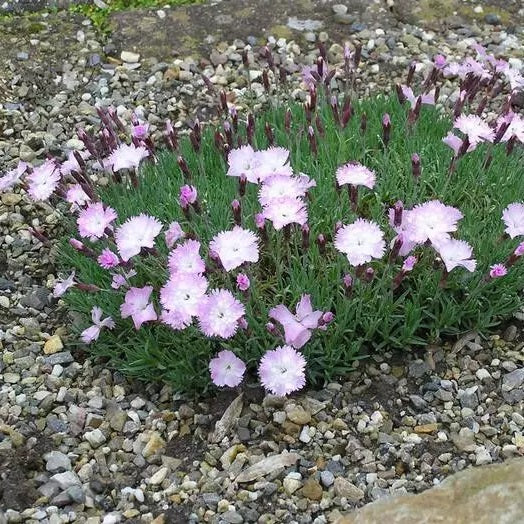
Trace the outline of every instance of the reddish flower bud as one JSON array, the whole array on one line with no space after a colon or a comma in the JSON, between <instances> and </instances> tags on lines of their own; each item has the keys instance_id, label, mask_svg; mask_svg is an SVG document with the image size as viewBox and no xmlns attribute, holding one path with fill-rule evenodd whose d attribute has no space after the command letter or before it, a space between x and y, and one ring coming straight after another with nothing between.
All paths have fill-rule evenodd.
<instances>
[{"instance_id":1,"label":"reddish flower bud","mask_svg":"<svg viewBox=\"0 0 524 524\"><path fill-rule=\"evenodd\" d=\"M288 134L290 132L292 113L291 115L291 111L289 108L286 110L285 117L285 129Z\"/></svg>"},{"instance_id":2,"label":"reddish flower bud","mask_svg":"<svg viewBox=\"0 0 524 524\"><path fill-rule=\"evenodd\" d=\"M191 173L187 164L185 160L182 156L178 156L177 161L178 164L183 174L185 179L190 180L191 178Z\"/></svg>"},{"instance_id":3,"label":"reddish flower bud","mask_svg":"<svg viewBox=\"0 0 524 524\"><path fill-rule=\"evenodd\" d=\"M382 118L382 140L385 148L389 144L391 132L391 121L390 117L388 113L385 113Z\"/></svg>"},{"instance_id":4,"label":"reddish flower bud","mask_svg":"<svg viewBox=\"0 0 524 524\"><path fill-rule=\"evenodd\" d=\"M362 113L360 123L360 130L362 135L364 135L366 133L367 127L367 117L366 113Z\"/></svg>"},{"instance_id":5,"label":"reddish flower bud","mask_svg":"<svg viewBox=\"0 0 524 524\"><path fill-rule=\"evenodd\" d=\"M419 178L421 174L421 164L419 155L415 152L411 157L412 174L415 179Z\"/></svg>"},{"instance_id":6,"label":"reddish flower bud","mask_svg":"<svg viewBox=\"0 0 524 524\"><path fill-rule=\"evenodd\" d=\"M413 61L410 65L406 81L406 85L409 86L411 85L414 75L416 69L416 65Z\"/></svg>"},{"instance_id":7,"label":"reddish flower bud","mask_svg":"<svg viewBox=\"0 0 524 524\"><path fill-rule=\"evenodd\" d=\"M273 132L269 123L270 122L265 122L264 130L265 132L266 137L268 141L269 146L273 146L274 144L274 137Z\"/></svg>"},{"instance_id":8,"label":"reddish flower bud","mask_svg":"<svg viewBox=\"0 0 524 524\"><path fill-rule=\"evenodd\" d=\"M247 182L247 178L246 176L242 174L239 178L239 193L240 197L243 197L245 194Z\"/></svg>"},{"instance_id":9,"label":"reddish flower bud","mask_svg":"<svg viewBox=\"0 0 524 524\"><path fill-rule=\"evenodd\" d=\"M241 224L241 206L240 202L236 199L234 199L231 204L231 206L233 213L234 220L236 225L240 226Z\"/></svg>"},{"instance_id":10,"label":"reddish flower bud","mask_svg":"<svg viewBox=\"0 0 524 524\"><path fill-rule=\"evenodd\" d=\"M302 240L302 247L305 252L309 247L310 242L309 240L310 230L309 225L305 224L301 226Z\"/></svg>"},{"instance_id":11,"label":"reddish flower bud","mask_svg":"<svg viewBox=\"0 0 524 524\"><path fill-rule=\"evenodd\" d=\"M318 247L321 254L324 254L325 252L326 240L323 234L319 234L317 237L316 242Z\"/></svg>"},{"instance_id":12,"label":"reddish flower bud","mask_svg":"<svg viewBox=\"0 0 524 524\"><path fill-rule=\"evenodd\" d=\"M397 201L394 205L394 218L393 222L395 227L399 227L400 226L402 222L403 206L403 202L401 201Z\"/></svg>"}]
</instances>

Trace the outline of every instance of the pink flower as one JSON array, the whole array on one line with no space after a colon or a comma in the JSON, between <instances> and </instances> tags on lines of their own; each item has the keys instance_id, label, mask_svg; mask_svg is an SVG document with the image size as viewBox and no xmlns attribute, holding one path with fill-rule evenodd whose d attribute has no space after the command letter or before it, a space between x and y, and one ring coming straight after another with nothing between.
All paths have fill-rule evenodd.
<instances>
[{"instance_id":1,"label":"pink flower","mask_svg":"<svg viewBox=\"0 0 524 524\"><path fill-rule=\"evenodd\" d=\"M225 231L217 234L210 243L210 250L217 254L225 270L230 271L238 267L246 262L257 262L259 258L258 243L258 238L254 232L236 226L230 231Z\"/></svg>"},{"instance_id":2,"label":"pink flower","mask_svg":"<svg viewBox=\"0 0 524 524\"><path fill-rule=\"evenodd\" d=\"M210 361L209 366L212 381L215 385L220 387L222 386L235 387L241 383L246 370L246 366L243 361L239 358L230 350L222 350Z\"/></svg>"},{"instance_id":3,"label":"pink flower","mask_svg":"<svg viewBox=\"0 0 524 524\"><path fill-rule=\"evenodd\" d=\"M263 209L264 217L272 222L273 226L276 230L280 230L285 226L293 223L297 223L300 225L304 225L307 221L307 211L306 206L303 200L299 198L285 197L283 198L275 199L268 203Z\"/></svg>"},{"instance_id":4,"label":"pink flower","mask_svg":"<svg viewBox=\"0 0 524 524\"><path fill-rule=\"evenodd\" d=\"M289 155L289 150L281 147L271 147L267 149L255 152L255 158L254 175L259 182L264 182L266 178L275 175L291 176L293 172L291 167L288 163Z\"/></svg>"},{"instance_id":5,"label":"pink flower","mask_svg":"<svg viewBox=\"0 0 524 524\"><path fill-rule=\"evenodd\" d=\"M250 145L246 145L239 148L231 150L228 155L228 166L227 176L241 177L243 174L249 182L256 183L258 182L258 176L256 173L256 169L258 166L258 159L253 149Z\"/></svg>"},{"instance_id":6,"label":"pink flower","mask_svg":"<svg viewBox=\"0 0 524 524\"><path fill-rule=\"evenodd\" d=\"M283 396L303 388L305 384L305 373L306 361L304 356L288 345L278 347L273 350L267 351L260 361L258 372L263 387L275 395Z\"/></svg>"},{"instance_id":7,"label":"pink flower","mask_svg":"<svg viewBox=\"0 0 524 524\"><path fill-rule=\"evenodd\" d=\"M122 318L127 318L131 315L136 331L140 328L143 323L156 320L157 316L153 304L149 302L149 300L153 290L153 286L145 286L141 288L131 287L126 293L124 301L120 308Z\"/></svg>"},{"instance_id":8,"label":"pink flower","mask_svg":"<svg viewBox=\"0 0 524 524\"><path fill-rule=\"evenodd\" d=\"M438 54L433 57L434 66L439 69L443 69L446 65L447 63L446 58L444 55Z\"/></svg>"},{"instance_id":9,"label":"pink flower","mask_svg":"<svg viewBox=\"0 0 524 524\"><path fill-rule=\"evenodd\" d=\"M187 208L191 204L195 203L197 199L198 195L196 188L193 186L185 185L180 188L179 201L182 208Z\"/></svg>"},{"instance_id":10,"label":"pink flower","mask_svg":"<svg viewBox=\"0 0 524 524\"><path fill-rule=\"evenodd\" d=\"M73 271L70 276L65 279L58 280L55 284L53 291L53 297L57 298L63 295L67 290L75 285L75 271Z\"/></svg>"},{"instance_id":11,"label":"pink flower","mask_svg":"<svg viewBox=\"0 0 524 524\"><path fill-rule=\"evenodd\" d=\"M505 76L507 80L510 84L511 91L516 91L524 89L524 77L516 67L507 67L504 71Z\"/></svg>"},{"instance_id":12,"label":"pink flower","mask_svg":"<svg viewBox=\"0 0 524 524\"><path fill-rule=\"evenodd\" d=\"M238 273L236 280L237 286L240 291L246 291L249 289L250 285L250 281L249 277L245 274L244 273L240 273L239 275Z\"/></svg>"},{"instance_id":13,"label":"pink flower","mask_svg":"<svg viewBox=\"0 0 524 524\"><path fill-rule=\"evenodd\" d=\"M200 246L200 242L190 239L178 245L171 253L169 257L168 264L169 270L171 274L175 273L194 274L201 274L205 272L205 263L199 254Z\"/></svg>"},{"instance_id":14,"label":"pink flower","mask_svg":"<svg viewBox=\"0 0 524 524\"><path fill-rule=\"evenodd\" d=\"M238 328L240 319L245 315L245 309L242 303L236 299L230 291L223 289L214 289L205 298L200 305L198 314L198 318L201 331L208 337L216 336L227 339L233 336L236 332Z\"/></svg>"},{"instance_id":15,"label":"pink flower","mask_svg":"<svg viewBox=\"0 0 524 524\"><path fill-rule=\"evenodd\" d=\"M482 118L476 115L461 115L454 121L454 128L458 129L468 137L470 144L475 145L484 141L492 142L494 138L494 131Z\"/></svg>"},{"instance_id":16,"label":"pink flower","mask_svg":"<svg viewBox=\"0 0 524 524\"><path fill-rule=\"evenodd\" d=\"M108 206L105 208L101 202L97 202L89 205L85 209L80 212L77 222L80 236L89 238L92 242L107 235L104 231L108 228L112 229L111 223L117 218L117 214L114 209Z\"/></svg>"},{"instance_id":17,"label":"pink flower","mask_svg":"<svg viewBox=\"0 0 524 524\"><path fill-rule=\"evenodd\" d=\"M370 189L374 187L376 180L376 176L373 171L356 162L350 162L338 168L336 172L336 178L339 186L348 184L354 186L364 186Z\"/></svg>"},{"instance_id":18,"label":"pink flower","mask_svg":"<svg viewBox=\"0 0 524 524\"><path fill-rule=\"evenodd\" d=\"M174 221L168 226L168 230L165 233L165 237L166 245L169 249L172 248L175 243L180 239L185 237L185 234L178 222Z\"/></svg>"},{"instance_id":19,"label":"pink flower","mask_svg":"<svg viewBox=\"0 0 524 524\"><path fill-rule=\"evenodd\" d=\"M402 267L402 271L406 273L412 271L418 260L417 257L413 256L408 256L404 261Z\"/></svg>"},{"instance_id":20,"label":"pink flower","mask_svg":"<svg viewBox=\"0 0 524 524\"><path fill-rule=\"evenodd\" d=\"M519 236L524 235L524 203L517 202L509 204L503 211L502 219L506 225L505 232L512 238Z\"/></svg>"},{"instance_id":21,"label":"pink flower","mask_svg":"<svg viewBox=\"0 0 524 524\"><path fill-rule=\"evenodd\" d=\"M140 140L146 138L148 134L149 128L149 124L147 123L139 123L132 126L131 135L133 138L140 139Z\"/></svg>"},{"instance_id":22,"label":"pink flower","mask_svg":"<svg viewBox=\"0 0 524 524\"><path fill-rule=\"evenodd\" d=\"M462 219L463 215L457 208L450 206L444 204L438 200L433 200L415 206L413 210L404 213L407 222L405 232L406 236L406 240L421 244L429 240L433 243L449 237L449 233L457 230L458 226L458 221Z\"/></svg>"},{"instance_id":23,"label":"pink flower","mask_svg":"<svg viewBox=\"0 0 524 524\"><path fill-rule=\"evenodd\" d=\"M162 323L166 324L174 330L183 330L190 326L193 318L179 311L175 310L162 310L160 319Z\"/></svg>"},{"instance_id":24,"label":"pink flower","mask_svg":"<svg viewBox=\"0 0 524 524\"><path fill-rule=\"evenodd\" d=\"M160 290L160 301L164 309L168 311L173 311L180 315L186 323L191 323L191 317L198 315L199 307L205 296L208 286L208 282L204 276L199 274L185 274L179 273L171 275L168 281Z\"/></svg>"},{"instance_id":25,"label":"pink flower","mask_svg":"<svg viewBox=\"0 0 524 524\"><path fill-rule=\"evenodd\" d=\"M71 211L77 210L87 204L91 201L90 197L86 194L81 185L77 183L69 186L65 197L66 201L72 204Z\"/></svg>"},{"instance_id":26,"label":"pink flower","mask_svg":"<svg viewBox=\"0 0 524 524\"><path fill-rule=\"evenodd\" d=\"M502 264L495 264L490 267L490 271L489 274L492 279L499 278L505 276L507 273L507 268Z\"/></svg>"},{"instance_id":27,"label":"pink flower","mask_svg":"<svg viewBox=\"0 0 524 524\"><path fill-rule=\"evenodd\" d=\"M438 241L439 242L433 244L443 262L444 262L447 271L450 272L456 267L461 266L471 272L475 271L476 265L476 260L471 259L472 253L472 247L467 242L460 240L449 238Z\"/></svg>"},{"instance_id":28,"label":"pink flower","mask_svg":"<svg viewBox=\"0 0 524 524\"><path fill-rule=\"evenodd\" d=\"M51 159L46 161L41 165L33 169L33 172L29 174L26 178L28 185L28 192L31 198L35 201L44 201L49 198L58 186L61 176L56 164L54 160Z\"/></svg>"},{"instance_id":29,"label":"pink flower","mask_svg":"<svg viewBox=\"0 0 524 524\"><path fill-rule=\"evenodd\" d=\"M128 218L122 225L118 227L115 233L115 239L118 251L122 259L126 262L133 256L139 254L142 248L148 248L153 249L155 240L162 228L162 224L154 217L144 214Z\"/></svg>"},{"instance_id":30,"label":"pink flower","mask_svg":"<svg viewBox=\"0 0 524 524\"><path fill-rule=\"evenodd\" d=\"M17 167L7 172L4 176L0 177L0 191L6 191L10 189L17 184L20 179L27 170L28 166L25 162L19 161Z\"/></svg>"},{"instance_id":31,"label":"pink flower","mask_svg":"<svg viewBox=\"0 0 524 524\"><path fill-rule=\"evenodd\" d=\"M428 105L435 105L435 90L433 90L428 93L424 93L418 96L415 96L413 91L411 87L404 85L400 85L401 89L404 96L410 103L412 110L416 107L419 96L421 99L421 103Z\"/></svg>"},{"instance_id":32,"label":"pink flower","mask_svg":"<svg viewBox=\"0 0 524 524\"><path fill-rule=\"evenodd\" d=\"M517 247L514 252L514 254L517 258L518 257L524 256L524 242L521 242Z\"/></svg>"},{"instance_id":33,"label":"pink flower","mask_svg":"<svg viewBox=\"0 0 524 524\"><path fill-rule=\"evenodd\" d=\"M504 116L498 119L497 123L499 127L504 123L509 122L509 126L500 141L507 142L512 136L516 136L519 141L524 144L524 118L520 115L513 112L509 112Z\"/></svg>"},{"instance_id":34,"label":"pink flower","mask_svg":"<svg viewBox=\"0 0 524 524\"><path fill-rule=\"evenodd\" d=\"M63 177L69 174L74 171L80 174L83 170L79 164L77 159L73 151L69 151L67 160L62 163L60 167L60 171ZM77 153L81 158L85 160L90 157L90 153L87 151L78 151Z\"/></svg>"},{"instance_id":35,"label":"pink flower","mask_svg":"<svg viewBox=\"0 0 524 524\"><path fill-rule=\"evenodd\" d=\"M130 270L129 272L122 274L124 275L117 274L113 274L111 286L114 289L118 289L123 286L128 284L129 279L137 274L135 270Z\"/></svg>"},{"instance_id":36,"label":"pink flower","mask_svg":"<svg viewBox=\"0 0 524 524\"><path fill-rule=\"evenodd\" d=\"M345 225L338 230L335 237L335 248L346 255L350 264L354 266L358 266L368 262L375 258L381 258L385 251L385 243L383 234L379 227L376 223L360 218L349 225Z\"/></svg>"},{"instance_id":37,"label":"pink flower","mask_svg":"<svg viewBox=\"0 0 524 524\"><path fill-rule=\"evenodd\" d=\"M111 167L114 172L124 169L133 169L137 168L143 159L149 156L149 152L145 147L141 146L138 147L133 144L120 144L116 150L114 150L106 160L105 167Z\"/></svg>"},{"instance_id":38,"label":"pink flower","mask_svg":"<svg viewBox=\"0 0 524 524\"><path fill-rule=\"evenodd\" d=\"M453 150L455 155L457 155L461 148L464 141L459 137L455 135L450 131L442 140L445 144ZM470 143L467 149L467 153L473 151L476 147L476 143Z\"/></svg>"},{"instance_id":39,"label":"pink flower","mask_svg":"<svg viewBox=\"0 0 524 524\"><path fill-rule=\"evenodd\" d=\"M105 269L109 269L119 265L120 261L117 255L106 247L98 257L97 260L100 266Z\"/></svg>"},{"instance_id":40,"label":"pink flower","mask_svg":"<svg viewBox=\"0 0 524 524\"><path fill-rule=\"evenodd\" d=\"M299 198L305 196L309 188L316 186L316 182L305 175L298 177L278 174L268 176L263 182L259 194L259 201L262 206L267 205L274 200L285 197L292 198Z\"/></svg>"},{"instance_id":41,"label":"pink flower","mask_svg":"<svg viewBox=\"0 0 524 524\"><path fill-rule=\"evenodd\" d=\"M311 330L318 328L320 320L324 312L320 311L313 311L310 295L304 294L296 307L296 315L292 314L287 307L281 304L273 308L269 311L269 317L283 325L286 344L290 345L298 349L302 347L308 342L312 335Z\"/></svg>"},{"instance_id":42,"label":"pink flower","mask_svg":"<svg viewBox=\"0 0 524 524\"><path fill-rule=\"evenodd\" d=\"M107 328L111 330L115 327L115 323L111 317L102 318L103 313L101 307L93 306L91 313L93 325L83 331L80 336L83 342L87 344L97 340L100 334L102 328Z\"/></svg>"}]
</instances>

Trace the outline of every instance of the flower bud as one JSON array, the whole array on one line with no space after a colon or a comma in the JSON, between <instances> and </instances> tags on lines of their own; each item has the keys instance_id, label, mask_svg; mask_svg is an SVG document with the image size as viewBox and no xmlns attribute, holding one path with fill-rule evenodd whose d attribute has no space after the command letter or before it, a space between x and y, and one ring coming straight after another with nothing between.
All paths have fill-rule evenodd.
<instances>
[{"instance_id":1,"label":"flower bud","mask_svg":"<svg viewBox=\"0 0 524 524\"><path fill-rule=\"evenodd\" d=\"M326 241L325 237L323 234L319 234L317 237L316 242L318 247L321 254L323 254L325 253Z\"/></svg>"},{"instance_id":2,"label":"flower bud","mask_svg":"<svg viewBox=\"0 0 524 524\"><path fill-rule=\"evenodd\" d=\"M415 153L411 156L412 176L416 179L420 178L421 172L421 166L419 154Z\"/></svg>"},{"instance_id":3,"label":"flower bud","mask_svg":"<svg viewBox=\"0 0 524 524\"><path fill-rule=\"evenodd\" d=\"M240 202L236 199L234 199L231 204L231 206L233 213L234 220L236 225L240 226L241 224L241 206Z\"/></svg>"}]
</instances>

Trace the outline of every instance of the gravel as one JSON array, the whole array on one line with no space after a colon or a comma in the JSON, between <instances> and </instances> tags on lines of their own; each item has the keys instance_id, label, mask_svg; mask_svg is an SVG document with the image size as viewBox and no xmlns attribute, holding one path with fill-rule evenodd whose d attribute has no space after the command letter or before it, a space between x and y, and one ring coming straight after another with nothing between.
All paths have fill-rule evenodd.
<instances>
[{"instance_id":1,"label":"gravel","mask_svg":"<svg viewBox=\"0 0 524 524\"><path fill-rule=\"evenodd\" d=\"M2 322L0 329L0 521L53 523L180 522L293 522L322 524L336 521L340 514L387 495L422 491L468 466L503 461L524 452L524 333L517 321L485 340L472 332L453 344L401 357L389 353L356 363L357 369L344 382L328 384L319 391L307 391L288 399L264 395L259 389L247 386L237 399L238 392L220 392L212 398L196 400L181 397L167 385L130 383L121 375L87 359L71 334L60 303L51 297L58 249L33 240L27 228L44 224L52 238L60 221L59 211L46 204L33 205L18 191L2 195L0 206L0 307ZM201 118L212 119L215 97L204 88L201 71L217 86L228 86L239 106L249 103L242 98L246 77L238 70L242 52L248 45L256 109L265 101L260 75L265 63L247 41L218 43L207 62L180 56L168 62L142 60L138 52L124 50L117 59L104 53L106 44L86 21L80 22L68 51L54 45L53 28L47 16L36 17L44 28L29 40L16 37L13 58L2 65L10 98L1 107L0 163L6 168L21 159L38 162L48 153L57 154L81 146L73 131L78 126L92 127L96 121L93 104L114 104L123 119L129 119L133 107L158 135L167 116L181 126L196 110ZM437 51L459 58L475 38L488 43L488 51L511 56L518 45L518 38L487 19L485 26L454 27L444 35L404 23L391 27L359 26L344 4L334 4L333 17L355 25L352 37L365 43L360 93L391 87L413 57L427 63ZM326 41L332 63L340 60L342 49L326 32L307 27L305 44L269 37L278 59L291 71L315 61L315 40ZM303 97L297 74L290 79L291 97ZM52 56L60 71L44 67ZM69 25L68 14L57 13L58 19Z\"/></svg>"}]
</instances>

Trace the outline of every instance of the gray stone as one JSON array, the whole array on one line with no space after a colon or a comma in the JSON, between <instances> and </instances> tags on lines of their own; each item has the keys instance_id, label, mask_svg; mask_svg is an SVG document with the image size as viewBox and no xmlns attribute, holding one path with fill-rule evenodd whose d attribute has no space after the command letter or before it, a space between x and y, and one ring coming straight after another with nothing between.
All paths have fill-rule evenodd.
<instances>
[{"instance_id":1,"label":"gray stone","mask_svg":"<svg viewBox=\"0 0 524 524\"><path fill-rule=\"evenodd\" d=\"M502 391L511 391L516 388L519 388L524 382L524 368L519 368L503 376L502 383Z\"/></svg>"},{"instance_id":2,"label":"gray stone","mask_svg":"<svg viewBox=\"0 0 524 524\"><path fill-rule=\"evenodd\" d=\"M66 364L70 363L74 361L72 354L68 351L64 352L61 352L50 355L44 358L45 364L52 366L59 364Z\"/></svg>"},{"instance_id":3,"label":"gray stone","mask_svg":"<svg viewBox=\"0 0 524 524\"><path fill-rule=\"evenodd\" d=\"M46 461L46 470L53 473L59 472L70 471L71 469L71 462L69 458L64 453L57 451L52 451L43 456Z\"/></svg>"},{"instance_id":4,"label":"gray stone","mask_svg":"<svg viewBox=\"0 0 524 524\"><path fill-rule=\"evenodd\" d=\"M339 15L344 15L346 14L348 10L347 6L346 6L342 4L334 4L332 7L334 14Z\"/></svg>"},{"instance_id":5,"label":"gray stone","mask_svg":"<svg viewBox=\"0 0 524 524\"><path fill-rule=\"evenodd\" d=\"M320 473L320 478L321 482L325 487L329 488L334 483L335 479L334 475L331 471L327 470L325 470Z\"/></svg>"}]
</instances>

